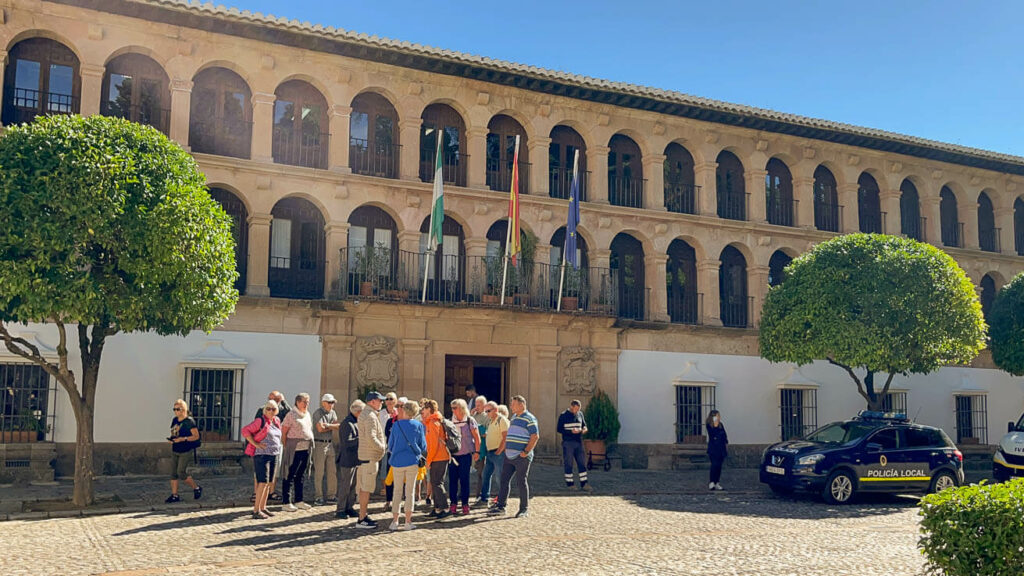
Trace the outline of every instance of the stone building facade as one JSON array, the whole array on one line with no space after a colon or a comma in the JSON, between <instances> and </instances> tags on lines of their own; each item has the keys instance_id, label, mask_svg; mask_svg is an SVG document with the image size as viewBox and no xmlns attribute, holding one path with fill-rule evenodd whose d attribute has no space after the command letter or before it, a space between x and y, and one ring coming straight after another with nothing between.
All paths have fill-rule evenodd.
<instances>
[{"instance_id":1,"label":"stone building facade","mask_svg":"<svg viewBox=\"0 0 1024 576\"><path fill-rule=\"evenodd\" d=\"M361 385L396 390L410 397L458 398L469 382L502 400L521 392L544 423L544 447L553 448L555 415L574 397L588 398L598 386L618 398L631 391L619 368L621 353L642 351L756 357L756 328L764 295L790 259L836 234L861 231L902 234L942 246L963 266L988 302L1002 284L1024 268L1024 159L630 85L601 81L216 7L168 0L5 0L0 13L3 121L6 125L49 113L109 114L151 124L194 153L214 196L235 219L242 300L221 333L317 336L320 361L317 382L267 382L264 387L329 392L348 399ZM515 138L519 138L521 219L534 257L515 270L503 307L498 282ZM568 300L556 301L573 158L578 150L581 174L580 272L569 272ZM437 254L423 255L438 137L442 140L446 240ZM251 369L232 388L235 418L226 435L237 435L237 413L249 414L267 391L250 388ZM190 365L184 357L170 381L154 384L161 399L189 395ZM58 421L46 438L67 443L69 429ZM750 444L768 442L779 432L750 433ZM158 443L163 431L139 433L140 442Z\"/></svg>"}]
</instances>

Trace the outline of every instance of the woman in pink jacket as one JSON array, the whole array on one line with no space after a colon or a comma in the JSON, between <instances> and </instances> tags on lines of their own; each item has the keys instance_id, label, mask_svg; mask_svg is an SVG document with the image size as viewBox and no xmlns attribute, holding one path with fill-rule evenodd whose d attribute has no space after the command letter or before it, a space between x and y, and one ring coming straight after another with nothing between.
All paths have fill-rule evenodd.
<instances>
[{"instance_id":1,"label":"woman in pink jacket","mask_svg":"<svg viewBox=\"0 0 1024 576\"><path fill-rule=\"evenodd\" d=\"M242 435L247 443L245 453L253 457L254 471L257 485L256 496L254 503L253 519L265 519L272 515L266 508L268 498L275 481L274 474L277 459L282 453L282 437L281 422L277 417L278 407L275 401L269 400L264 407L262 417L256 419L242 429Z\"/></svg>"}]
</instances>

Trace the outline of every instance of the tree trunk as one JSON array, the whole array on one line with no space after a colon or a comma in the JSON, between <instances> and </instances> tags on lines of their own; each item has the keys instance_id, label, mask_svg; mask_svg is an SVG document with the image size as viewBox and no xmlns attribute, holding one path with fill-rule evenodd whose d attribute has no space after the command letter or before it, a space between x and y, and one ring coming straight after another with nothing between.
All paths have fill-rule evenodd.
<instances>
[{"instance_id":1,"label":"tree trunk","mask_svg":"<svg viewBox=\"0 0 1024 576\"><path fill-rule=\"evenodd\" d=\"M74 477L73 504L78 507L86 507L94 503L94 490L93 486L94 474L94 462L93 458L94 444L94 429L93 406L87 406L82 401L76 413L76 443Z\"/></svg>"}]
</instances>

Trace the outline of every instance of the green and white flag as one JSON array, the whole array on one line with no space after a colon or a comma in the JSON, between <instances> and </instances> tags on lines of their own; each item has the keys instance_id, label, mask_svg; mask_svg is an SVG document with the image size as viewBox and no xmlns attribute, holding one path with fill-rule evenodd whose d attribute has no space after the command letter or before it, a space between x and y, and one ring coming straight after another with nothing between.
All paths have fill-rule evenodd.
<instances>
[{"instance_id":1,"label":"green and white flag","mask_svg":"<svg viewBox=\"0 0 1024 576\"><path fill-rule=\"evenodd\" d=\"M442 243L442 226L444 218L443 174L442 173L443 162L442 153L443 133L443 129L437 129L437 138L438 144L435 165L435 171L433 185L433 191L428 242L428 250L435 251L438 244Z\"/></svg>"}]
</instances>

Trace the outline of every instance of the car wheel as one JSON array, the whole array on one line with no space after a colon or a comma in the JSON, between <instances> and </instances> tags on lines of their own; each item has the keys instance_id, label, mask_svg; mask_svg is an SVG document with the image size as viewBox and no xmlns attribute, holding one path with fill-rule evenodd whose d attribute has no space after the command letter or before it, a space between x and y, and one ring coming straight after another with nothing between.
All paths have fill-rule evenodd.
<instances>
[{"instance_id":1,"label":"car wheel","mask_svg":"<svg viewBox=\"0 0 1024 576\"><path fill-rule=\"evenodd\" d=\"M787 496L792 494L794 490L791 486L773 484L769 484L769 487L773 494L780 496Z\"/></svg>"},{"instance_id":2,"label":"car wheel","mask_svg":"<svg viewBox=\"0 0 1024 576\"><path fill-rule=\"evenodd\" d=\"M852 501L856 493L855 478L847 471L841 470L832 473L828 478L823 493L824 498L828 503L835 504L846 504Z\"/></svg>"},{"instance_id":3,"label":"car wheel","mask_svg":"<svg viewBox=\"0 0 1024 576\"><path fill-rule=\"evenodd\" d=\"M952 488L957 486L957 481L954 475L948 471L941 471L936 473L932 480L929 492L932 493L937 493L947 489Z\"/></svg>"}]
</instances>

